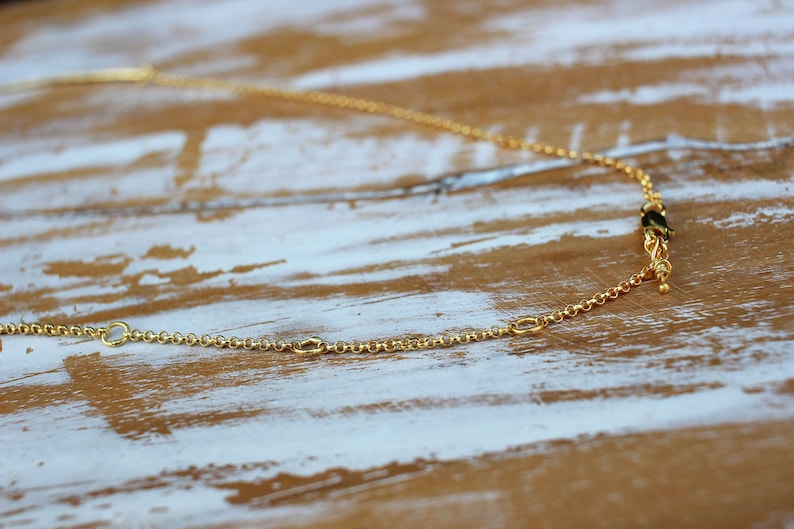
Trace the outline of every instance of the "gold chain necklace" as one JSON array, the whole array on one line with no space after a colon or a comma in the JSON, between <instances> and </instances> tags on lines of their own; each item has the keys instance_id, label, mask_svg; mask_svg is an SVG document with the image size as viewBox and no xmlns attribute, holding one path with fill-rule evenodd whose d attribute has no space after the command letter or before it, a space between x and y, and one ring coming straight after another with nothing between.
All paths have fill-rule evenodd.
<instances>
[{"instance_id":1,"label":"gold chain necklace","mask_svg":"<svg viewBox=\"0 0 794 529\"><path fill-rule=\"evenodd\" d=\"M665 294L671 289L668 281L672 267L668 259L668 239L674 234L666 221L666 212L660 193L654 190L651 177L641 169L604 155L565 149L546 144L531 142L512 136L494 133L433 115L367 99L314 91L300 91L225 81L220 79L180 76L160 72L149 66L128 68L117 68L70 73L9 83L0 86L0 93L70 84L130 82L182 89L198 89L314 104L391 117L455 134L471 140L489 142L503 149L532 152L605 167L634 179L641 185L645 201L640 210L644 251L650 256L650 263L628 279L578 302L545 314L522 316L491 328L419 337L400 337L381 340L328 342L318 337L296 340L227 337L202 334L132 329L126 322L116 321L104 327L77 326L60 323L8 323L0 326L0 335L28 335L98 338L105 346L116 347L129 342L139 342L265 351L290 352L302 355L315 355L326 353L398 352L451 346L507 336L522 335L539 331L552 323L559 323L613 299L646 281L657 279L659 292Z\"/></svg>"}]
</instances>

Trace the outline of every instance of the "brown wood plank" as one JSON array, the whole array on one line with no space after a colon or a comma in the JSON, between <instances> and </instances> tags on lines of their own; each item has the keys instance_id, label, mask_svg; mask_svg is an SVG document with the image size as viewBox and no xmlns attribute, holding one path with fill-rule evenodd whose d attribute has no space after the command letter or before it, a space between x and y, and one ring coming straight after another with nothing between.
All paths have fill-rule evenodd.
<instances>
[{"instance_id":1,"label":"brown wood plank","mask_svg":"<svg viewBox=\"0 0 794 529\"><path fill-rule=\"evenodd\" d=\"M672 291L662 297L653 283L538 334L422 352L304 357L132 343L111 351L95 340L2 336L0 363L0 526L339 527L785 527L794 520L792 457L794 402L794 270L790 232L794 215L794 16L785 5L733 2L603 3L499 2L222 2L189 9L175 0L72 2L5 2L0 9L0 82L69 70L153 63L165 71L344 93L403 105L496 131L572 148L607 152L648 170L663 195L676 236L671 242ZM483 327L564 307L624 280L647 263L639 230L640 187L607 171L508 151L381 117L263 99L131 85L65 86L0 96L0 322L50 320L101 326L120 319L142 329L248 336L364 340Z\"/></svg>"}]
</instances>

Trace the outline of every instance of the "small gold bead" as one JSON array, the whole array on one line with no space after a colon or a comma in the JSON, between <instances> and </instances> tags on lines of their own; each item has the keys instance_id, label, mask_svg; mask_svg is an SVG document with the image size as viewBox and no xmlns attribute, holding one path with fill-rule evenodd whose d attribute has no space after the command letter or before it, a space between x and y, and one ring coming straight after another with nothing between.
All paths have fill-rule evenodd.
<instances>
[{"instance_id":1,"label":"small gold bead","mask_svg":"<svg viewBox=\"0 0 794 529\"><path fill-rule=\"evenodd\" d=\"M662 294L665 294L669 292L671 288L669 284L667 283L660 283L658 287L658 291Z\"/></svg>"}]
</instances>

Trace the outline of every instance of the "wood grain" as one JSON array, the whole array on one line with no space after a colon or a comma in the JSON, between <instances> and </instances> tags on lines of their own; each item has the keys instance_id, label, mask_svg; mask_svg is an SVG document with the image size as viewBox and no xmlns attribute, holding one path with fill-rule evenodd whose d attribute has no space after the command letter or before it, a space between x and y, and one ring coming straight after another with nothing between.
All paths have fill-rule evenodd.
<instances>
[{"instance_id":1,"label":"wood grain","mask_svg":"<svg viewBox=\"0 0 794 529\"><path fill-rule=\"evenodd\" d=\"M131 344L115 351L83 340L3 336L0 352L0 526L342 527L786 527L794 522L794 356L794 267L791 260L794 181L794 16L784 4L738 2L501 2L497 5L473 2L217 2L196 10L177 0L75 2L54 0L0 5L0 81L77 69L152 63L167 71L353 94L383 100L529 139L610 153L647 169L663 193L674 229L672 293L661 297L652 284L536 335L415 354L301 357ZM601 170L516 154L382 118L301 105L163 88L112 85L64 87L0 96L0 321L56 320L95 325L121 319L137 327L235 335L366 339L481 327L565 306L623 280L646 264L639 233L640 186Z\"/></svg>"}]
</instances>

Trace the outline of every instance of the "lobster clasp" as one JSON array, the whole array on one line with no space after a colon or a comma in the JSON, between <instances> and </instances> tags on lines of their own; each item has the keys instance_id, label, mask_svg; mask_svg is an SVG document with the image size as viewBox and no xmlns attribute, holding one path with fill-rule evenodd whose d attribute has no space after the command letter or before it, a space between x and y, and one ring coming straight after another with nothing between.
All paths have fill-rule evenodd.
<instances>
[{"instance_id":1,"label":"lobster clasp","mask_svg":"<svg viewBox=\"0 0 794 529\"><path fill-rule=\"evenodd\" d=\"M665 241L674 235L674 230L667 223L664 206L662 206L660 210L650 209L647 204L641 210L643 214L641 218L642 227L645 232L654 235L662 237Z\"/></svg>"}]
</instances>

